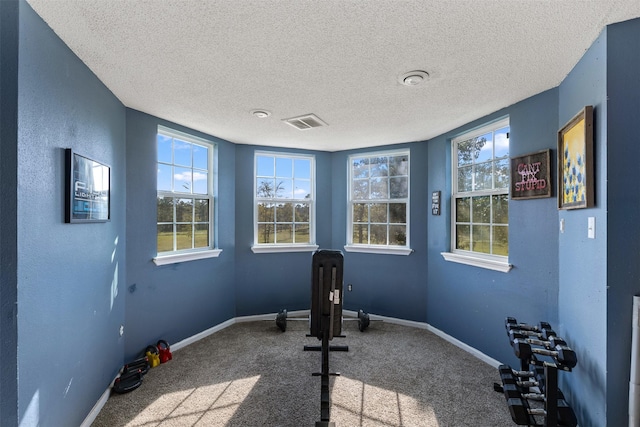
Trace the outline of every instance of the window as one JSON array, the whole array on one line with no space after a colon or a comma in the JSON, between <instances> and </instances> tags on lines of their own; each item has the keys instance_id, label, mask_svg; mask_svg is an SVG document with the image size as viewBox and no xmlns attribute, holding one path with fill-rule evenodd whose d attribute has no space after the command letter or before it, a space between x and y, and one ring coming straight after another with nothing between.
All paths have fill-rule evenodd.
<instances>
[{"instance_id":1,"label":"window","mask_svg":"<svg viewBox=\"0 0 640 427\"><path fill-rule=\"evenodd\" d=\"M208 141L159 126L157 137L157 257L153 259L157 265L216 256L221 252L214 250L214 156L215 146Z\"/></svg>"},{"instance_id":2,"label":"window","mask_svg":"<svg viewBox=\"0 0 640 427\"><path fill-rule=\"evenodd\" d=\"M509 187L509 122L507 118L455 138L452 142L452 216L451 245L453 254L443 254L446 259L504 271L510 269L508 262L508 236L509 232L508 215Z\"/></svg>"},{"instance_id":3,"label":"window","mask_svg":"<svg viewBox=\"0 0 640 427\"><path fill-rule=\"evenodd\" d=\"M315 186L314 182L315 170L315 159L311 156L261 152L256 152L255 156L254 229L254 252L301 251L311 251L317 249L315 242Z\"/></svg>"},{"instance_id":4,"label":"window","mask_svg":"<svg viewBox=\"0 0 640 427\"><path fill-rule=\"evenodd\" d=\"M347 245L344 250L351 251L402 254L407 255L411 252L409 245L409 151L400 151L353 155L348 158L348 216Z\"/></svg>"}]
</instances>

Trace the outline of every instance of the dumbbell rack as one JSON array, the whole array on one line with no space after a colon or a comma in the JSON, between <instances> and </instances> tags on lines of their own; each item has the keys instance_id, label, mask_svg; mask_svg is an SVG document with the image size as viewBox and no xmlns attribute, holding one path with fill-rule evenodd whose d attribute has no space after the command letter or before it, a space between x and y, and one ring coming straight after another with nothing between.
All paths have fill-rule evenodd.
<instances>
[{"instance_id":1,"label":"dumbbell rack","mask_svg":"<svg viewBox=\"0 0 640 427\"><path fill-rule=\"evenodd\" d=\"M505 397L511 413L514 422L520 425L554 427L561 425L575 426L575 423L560 423L558 417L558 402L561 398L557 388L558 368L554 363L543 362L542 374L537 375L539 383L545 382L543 397L544 405L544 412L526 413L530 408L528 404L528 393L534 391L530 388L537 386L517 386L518 392L517 396L505 393ZM501 373L501 378L503 382L502 386L505 391L511 384L507 383L509 377ZM535 416L544 416L544 422L540 423L536 421ZM507 369L511 372L511 367L507 365L501 365L500 369ZM515 378L515 375L511 374L511 378Z\"/></svg>"},{"instance_id":2,"label":"dumbbell rack","mask_svg":"<svg viewBox=\"0 0 640 427\"><path fill-rule=\"evenodd\" d=\"M515 397L506 393L508 378L501 372L506 369L513 372L509 365L500 365L502 387L493 386L498 391L504 391L513 421L519 425L552 427L563 426L575 427L577 423L574 412L564 400L564 397L558 387L558 371L571 372L572 367L562 363L552 356L553 361L544 361L537 358L534 353L525 358L520 358L520 372L530 372L532 377L537 377L538 389L543 395L544 409L542 413L535 410L529 411L528 393L532 392L533 385L516 386L520 395ZM515 327L521 326L531 331L535 331L540 329L529 325L519 324ZM509 322L516 323L514 318L507 318L505 325L507 329L507 335L509 335ZM558 411L560 401L565 419L559 420ZM526 416L522 417L522 413L516 414L516 406L526 412ZM543 416L544 420L541 424L536 420L535 416Z\"/></svg>"}]
</instances>

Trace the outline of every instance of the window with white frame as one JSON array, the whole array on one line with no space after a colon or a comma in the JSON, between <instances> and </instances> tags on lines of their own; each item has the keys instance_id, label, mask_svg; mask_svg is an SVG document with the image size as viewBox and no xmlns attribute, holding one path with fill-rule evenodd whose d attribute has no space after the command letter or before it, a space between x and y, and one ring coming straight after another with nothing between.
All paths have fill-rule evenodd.
<instances>
[{"instance_id":1,"label":"window with white frame","mask_svg":"<svg viewBox=\"0 0 640 427\"><path fill-rule=\"evenodd\" d=\"M346 250L351 251L393 252L393 249L408 249L404 253L409 254L409 150L403 151L359 154L348 156L348 225Z\"/></svg>"},{"instance_id":2,"label":"window with white frame","mask_svg":"<svg viewBox=\"0 0 640 427\"><path fill-rule=\"evenodd\" d=\"M158 258L171 255L201 252L214 249L215 245L214 232L214 173L215 145L208 141L163 127L159 127L157 135L157 250Z\"/></svg>"},{"instance_id":3,"label":"window with white frame","mask_svg":"<svg viewBox=\"0 0 640 427\"><path fill-rule=\"evenodd\" d=\"M452 220L451 240L452 253L483 258L491 262L508 265L509 241L508 203L509 199L509 120L506 118L452 139Z\"/></svg>"},{"instance_id":4,"label":"window with white frame","mask_svg":"<svg viewBox=\"0 0 640 427\"><path fill-rule=\"evenodd\" d=\"M272 248L277 247L295 250L295 248L311 250L315 248L315 226L314 222L315 212L315 160L313 156L283 153L263 152L255 152L254 231L254 251L261 251L268 247Z\"/></svg>"}]
</instances>

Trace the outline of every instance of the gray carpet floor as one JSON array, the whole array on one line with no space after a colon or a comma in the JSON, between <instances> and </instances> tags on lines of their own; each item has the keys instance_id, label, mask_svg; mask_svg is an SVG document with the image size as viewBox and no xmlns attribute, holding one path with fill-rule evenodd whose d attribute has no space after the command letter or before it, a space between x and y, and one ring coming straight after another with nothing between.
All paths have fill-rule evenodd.
<instances>
[{"instance_id":1,"label":"gray carpet floor","mask_svg":"<svg viewBox=\"0 0 640 427\"><path fill-rule=\"evenodd\" d=\"M270 426L312 427L320 418L320 378L311 374L321 370L321 352L303 352L303 345L320 345L316 338L306 337L309 322L288 320L286 333L277 329L274 321L258 321L235 324L173 353L173 360L150 370L139 388L127 394L112 394L92 425L96 427L135 426ZM342 328L346 338L334 338L331 345L349 345L349 352L330 352L330 370L342 374L331 378L331 419L337 427L376 426L487 426L514 426L503 395L493 391L493 383L500 381L497 370L427 330L373 320L366 332L359 332L356 321L345 321Z\"/></svg>"}]
</instances>

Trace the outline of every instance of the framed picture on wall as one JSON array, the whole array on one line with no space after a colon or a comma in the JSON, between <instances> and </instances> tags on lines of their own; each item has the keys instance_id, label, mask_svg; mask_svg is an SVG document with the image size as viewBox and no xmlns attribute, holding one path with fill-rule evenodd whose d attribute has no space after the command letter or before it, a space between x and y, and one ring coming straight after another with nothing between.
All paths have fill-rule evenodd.
<instances>
[{"instance_id":1,"label":"framed picture on wall","mask_svg":"<svg viewBox=\"0 0 640 427\"><path fill-rule=\"evenodd\" d=\"M570 209L586 208L594 206L593 141L593 106L586 106L563 127L558 133L558 209Z\"/></svg>"},{"instance_id":2,"label":"framed picture on wall","mask_svg":"<svg viewBox=\"0 0 640 427\"><path fill-rule=\"evenodd\" d=\"M65 223L105 222L110 220L110 167L101 163L76 153L69 148L65 150Z\"/></svg>"},{"instance_id":3,"label":"framed picture on wall","mask_svg":"<svg viewBox=\"0 0 640 427\"><path fill-rule=\"evenodd\" d=\"M511 188L510 192L512 200L520 200L538 198L547 198L551 197L551 188L552 190L550 170L551 169L550 156L551 150L546 150L511 158L510 161L510 168L511 176L510 178Z\"/></svg>"}]
</instances>

